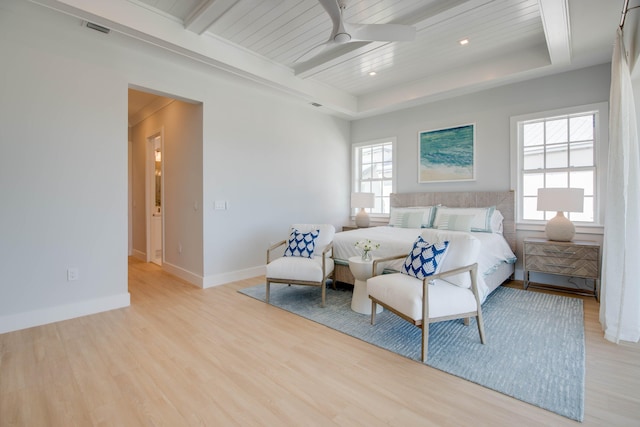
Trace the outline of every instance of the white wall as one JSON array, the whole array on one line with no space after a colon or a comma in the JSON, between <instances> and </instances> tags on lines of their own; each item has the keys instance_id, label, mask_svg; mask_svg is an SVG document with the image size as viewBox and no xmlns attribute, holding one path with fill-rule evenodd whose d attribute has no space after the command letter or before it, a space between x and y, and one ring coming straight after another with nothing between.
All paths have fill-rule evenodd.
<instances>
[{"instance_id":1,"label":"white wall","mask_svg":"<svg viewBox=\"0 0 640 427\"><path fill-rule=\"evenodd\" d=\"M532 80L483 91L388 114L352 121L351 135L352 141L359 142L393 136L397 136L397 192L428 191L481 191L506 190L510 188L510 117L524 114L604 101L609 99L610 65L605 64L580 70ZM425 130L436 129L468 123L476 123L476 180L471 182L435 183L418 184L418 132Z\"/></svg>"},{"instance_id":2,"label":"white wall","mask_svg":"<svg viewBox=\"0 0 640 427\"><path fill-rule=\"evenodd\" d=\"M203 243L199 250L200 270L185 273L205 286L262 272L266 248L271 241L285 238L289 223L308 221L328 222L338 226L348 219L349 145L349 122L327 116L307 105L196 63L187 63L181 57L155 49L113 33L106 35L83 28L79 21L24 1L4 0L0 4L0 122L0 272L0 332L12 330L127 305L127 250L128 246L127 217L127 91L129 84L203 103L203 142L201 163L192 169L203 171L202 190L180 209L191 210L196 200L202 215ZM81 280L68 283L66 276L67 267L78 267ZM229 200L229 210L213 211L213 200ZM192 173L186 165L180 173Z\"/></svg>"},{"instance_id":3,"label":"white wall","mask_svg":"<svg viewBox=\"0 0 640 427\"><path fill-rule=\"evenodd\" d=\"M351 136L354 143L392 136L397 136L397 192L430 191L490 191L507 190L516 186L510 182L510 117L531 113L600 102L608 102L610 82L610 63L593 67L495 88L418 107L352 122ZM476 123L476 180L471 182L436 183L418 184L418 131L452 126L467 123ZM519 258L517 278L521 278L522 239L529 236L543 236L543 232L520 230L518 234L518 246L516 254ZM575 238L601 241L601 234L577 234ZM531 279L547 282L556 278L545 276ZM565 279L560 279L561 284L567 285Z\"/></svg>"}]
</instances>

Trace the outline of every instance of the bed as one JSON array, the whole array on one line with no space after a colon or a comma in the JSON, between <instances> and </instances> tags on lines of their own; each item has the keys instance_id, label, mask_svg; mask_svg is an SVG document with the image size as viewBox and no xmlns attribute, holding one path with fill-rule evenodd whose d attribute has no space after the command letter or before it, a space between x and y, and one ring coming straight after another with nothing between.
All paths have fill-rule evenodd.
<instances>
[{"instance_id":1,"label":"bed","mask_svg":"<svg viewBox=\"0 0 640 427\"><path fill-rule=\"evenodd\" d=\"M480 294L482 301L493 291L513 275L516 258L515 254L516 240L514 212L515 201L514 191L500 192L440 192L394 193L390 196L392 212L390 222L397 221L397 212L412 212L402 218L406 223L358 229L336 233L334 238L335 280L342 283L353 284L354 279L348 267L348 258L362 253L354 243L368 239L381 245L372 255L378 258L408 253L417 237L425 232L431 237L440 233L433 225L442 225L446 218L465 218L470 215L443 215L445 213L490 212L491 220L485 227L472 227L470 233L481 242L482 248L479 260L478 281ZM427 219L414 214L416 207L439 207L440 214L437 209L431 209L430 228L425 228ZM399 271L402 260L385 265L385 270L390 271ZM420 220L406 220L409 215ZM443 230L442 233L453 232Z\"/></svg>"}]
</instances>

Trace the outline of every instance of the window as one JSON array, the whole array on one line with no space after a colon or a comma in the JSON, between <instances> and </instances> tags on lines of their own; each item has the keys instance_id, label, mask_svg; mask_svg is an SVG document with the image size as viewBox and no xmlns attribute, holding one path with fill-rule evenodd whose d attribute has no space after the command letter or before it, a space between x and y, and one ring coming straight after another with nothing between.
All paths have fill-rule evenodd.
<instances>
[{"instance_id":1,"label":"window","mask_svg":"<svg viewBox=\"0 0 640 427\"><path fill-rule=\"evenodd\" d=\"M554 217L556 212L545 212L537 211L537 188L570 187L584 189L584 203L583 212L566 213L571 221L584 224L600 224L601 218L598 197L603 175L599 165L604 164L603 156L607 153L607 140L602 137L601 126L608 124L607 103L593 105L512 118L512 130L517 147L512 147L512 153L517 153L517 200L518 222L533 223L544 221Z\"/></svg>"},{"instance_id":2,"label":"window","mask_svg":"<svg viewBox=\"0 0 640 427\"><path fill-rule=\"evenodd\" d=\"M375 208L366 209L371 216L388 216L390 212L390 194L395 190L394 163L395 138L389 138L387 139L355 144L353 146L353 160L352 173L354 182L353 187L353 192L371 192L375 194Z\"/></svg>"}]
</instances>

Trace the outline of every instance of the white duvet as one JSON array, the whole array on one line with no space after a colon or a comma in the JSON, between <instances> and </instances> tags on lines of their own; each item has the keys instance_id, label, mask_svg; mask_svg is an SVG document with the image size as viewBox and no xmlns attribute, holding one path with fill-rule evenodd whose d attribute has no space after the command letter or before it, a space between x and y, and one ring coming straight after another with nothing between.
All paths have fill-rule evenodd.
<instances>
[{"instance_id":1,"label":"white duvet","mask_svg":"<svg viewBox=\"0 0 640 427\"><path fill-rule=\"evenodd\" d=\"M334 247L334 257L337 262L347 262L349 257L360 255L361 251L355 244L359 241L368 239L381 244L373 253L374 258L381 258L409 253L416 238L425 232L430 236L438 235L440 232L443 236L450 232L431 229L415 228L404 228L384 226L378 227L362 228L349 231L336 233L333 243ZM514 264L517 258L504 238L500 233L469 232L482 243L478 263L478 282L481 299L484 300L489 292L484 280L485 277L493 273L502 263ZM403 260L399 260L387 265L387 269L399 270ZM455 256L455 254L447 254L447 256Z\"/></svg>"}]
</instances>

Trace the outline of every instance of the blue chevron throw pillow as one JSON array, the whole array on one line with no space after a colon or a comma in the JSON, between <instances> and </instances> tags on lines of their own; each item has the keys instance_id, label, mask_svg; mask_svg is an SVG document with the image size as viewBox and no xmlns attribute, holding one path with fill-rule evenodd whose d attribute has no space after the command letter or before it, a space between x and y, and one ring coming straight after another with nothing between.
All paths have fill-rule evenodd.
<instances>
[{"instance_id":1,"label":"blue chevron throw pillow","mask_svg":"<svg viewBox=\"0 0 640 427\"><path fill-rule=\"evenodd\" d=\"M286 250L285 251L284 256L313 258L315 246L315 241L321 231L317 230L306 233L302 233L295 229L291 233Z\"/></svg>"},{"instance_id":2,"label":"blue chevron throw pillow","mask_svg":"<svg viewBox=\"0 0 640 427\"><path fill-rule=\"evenodd\" d=\"M420 235L414 243L412 250L405 260L401 269L401 273L415 277L421 280L438 272L442 260L446 254L450 241L446 241L433 244L428 243Z\"/></svg>"}]
</instances>

